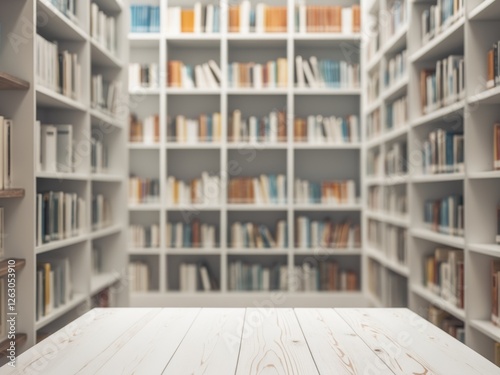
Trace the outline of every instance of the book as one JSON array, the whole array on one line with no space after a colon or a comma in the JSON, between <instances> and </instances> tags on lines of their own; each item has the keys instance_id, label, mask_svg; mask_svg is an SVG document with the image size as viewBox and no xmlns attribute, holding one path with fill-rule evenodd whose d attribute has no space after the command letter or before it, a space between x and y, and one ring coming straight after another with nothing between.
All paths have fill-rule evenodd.
<instances>
[{"instance_id":1,"label":"book","mask_svg":"<svg viewBox=\"0 0 500 375\"><path fill-rule=\"evenodd\" d=\"M144 225L134 224L129 225L129 242L132 248L158 248L160 245L160 232L158 224Z\"/></svg>"},{"instance_id":2,"label":"book","mask_svg":"<svg viewBox=\"0 0 500 375\"><path fill-rule=\"evenodd\" d=\"M375 109L375 110L368 114L367 118L366 127L367 136L368 140L371 140L376 138L382 135L381 117L380 114L381 112L379 108Z\"/></svg>"},{"instance_id":3,"label":"book","mask_svg":"<svg viewBox=\"0 0 500 375\"><path fill-rule=\"evenodd\" d=\"M159 87L159 68L157 63L129 63L129 90L133 91L134 90L148 88L154 89Z\"/></svg>"},{"instance_id":4,"label":"book","mask_svg":"<svg viewBox=\"0 0 500 375\"><path fill-rule=\"evenodd\" d=\"M396 142L391 145L387 147L385 158L385 167L384 169L387 177L391 177L404 176L408 174L407 150L407 146L406 142Z\"/></svg>"},{"instance_id":5,"label":"book","mask_svg":"<svg viewBox=\"0 0 500 375\"><path fill-rule=\"evenodd\" d=\"M171 60L167 64L167 83L168 87L182 88L187 89L197 88L206 89L214 89L220 87L221 83L220 78L220 69L218 65L214 60L194 66L186 65L181 61Z\"/></svg>"},{"instance_id":6,"label":"book","mask_svg":"<svg viewBox=\"0 0 500 375\"><path fill-rule=\"evenodd\" d=\"M267 115L261 117L251 116L243 119L241 110L234 110L228 119L228 141L232 143L248 143L252 144L261 143L282 143L287 141L287 130L286 121L287 115L285 111L280 111L274 110Z\"/></svg>"},{"instance_id":7,"label":"book","mask_svg":"<svg viewBox=\"0 0 500 375\"><path fill-rule=\"evenodd\" d=\"M184 262L180 264L179 271L179 291L184 292L191 292L202 291L206 292L219 290L219 283L215 275L211 270L207 263L203 262L195 263L186 263Z\"/></svg>"},{"instance_id":8,"label":"book","mask_svg":"<svg viewBox=\"0 0 500 375\"><path fill-rule=\"evenodd\" d=\"M385 72L384 82L386 88L390 88L395 86L402 78L406 76L407 68L407 51L406 49L401 52L395 55L388 60Z\"/></svg>"},{"instance_id":9,"label":"book","mask_svg":"<svg viewBox=\"0 0 500 375\"><path fill-rule=\"evenodd\" d=\"M102 10L99 7L96 3L92 2L90 5L90 34L94 41L98 43L113 54L116 53L117 46L116 23L115 17L109 16Z\"/></svg>"},{"instance_id":10,"label":"book","mask_svg":"<svg viewBox=\"0 0 500 375\"><path fill-rule=\"evenodd\" d=\"M230 4L228 7L228 31L232 33L262 33L287 32L287 6L276 6L261 2L253 4L248 0L243 0L238 4Z\"/></svg>"},{"instance_id":11,"label":"book","mask_svg":"<svg viewBox=\"0 0 500 375\"><path fill-rule=\"evenodd\" d=\"M202 223L200 220L196 219L188 223L176 222L167 222L165 230L166 230L166 246L169 248L201 248L212 249L219 246L217 239L217 226L206 223Z\"/></svg>"},{"instance_id":12,"label":"book","mask_svg":"<svg viewBox=\"0 0 500 375\"><path fill-rule=\"evenodd\" d=\"M160 33L160 6L152 5L130 5L130 33Z\"/></svg>"},{"instance_id":13,"label":"book","mask_svg":"<svg viewBox=\"0 0 500 375\"><path fill-rule=\"evenodd\" d=\"M495 241L498 244L500 244L500 203L497 207L497 231Z\"/></svg>"},{"instance_id":14,"label":"book","mask_svg":"<svg viewBox=\"0 0 500 375\"><path fill-rule=\"evenodd\" d=\"M142 204L159 203L160 197L160 184L158 179L152 178L145 178L132 175L129 178L129 194L128 198L129 204Z\"/></svg>"},{"instance_id":15,"label":"book","mask_svg":"<svg viewBox=\"0 0 500 375\"><path fill-rule=\"evenodd\" d=\"M92 197L92 205L91 210L92 216L92 229L95 230L103 229L112 225L112 217L111 204L108 198L107 198L102 194L97 194Z\"/></svg>"},{"instance_id":16,"label":"book","mask_svg":"<svg viewBox=\"0 0 500 375\"><path fill-rule=\"evenodd\" d=\"M358 115L351 115L343 117L337 116L310 115L306 118L296 117L294 120L294 138L295 142L306 142L312 144L343 144L356 143L360 142L360 125Z\"/></svg>"},{"instance_id":17,"label":"book","mask_svg":"<svg viewBox=\"0 0 500 375\"><path fill-rule=\"evenodd\" d=\"M241 222L237 221L231 224L230 229L230 247L236 249L247 248L280 248L282 249L288 247L286 220L278 220L273 228L267 225L248 222Z\"/></svg>"},{"instance_id":18,"label":"book","mask_svg":"<svg viewBox=\"0 0 500 375\"><path fill-rule=\"evenodd\" d=\"M147 116L141 120L136 113L131 112L129 118L129 142L133 143L154 144L159 143L160 139L160 132L159 115L157 114Z\"/></svg>"},{"instance_id":19,"label":"book","mask_svg":"<svg viewBox=\"0 0 500 375\"><path fill-rule=\"evenodd\" d=\"M286 194L286 176L281 174L275 175L266 175L262 174L257 177L244 177L232 178L229 180L228 193L228 203L233 204L285 204L287 199Z\"/></svg>"},{"instance_id":20,"label":"book","mask_svg":"<svg viewBox=\"0 0 500 375\"><path fill-rule=\"evenodd\" d=\"M107 113L111 115L117 115L118 104L121 97L121 81L109 81L103 78L102 74L92 75L91 88L91 106L96 109Z\"/></svg>"},{"instance_id":21,"label":"book","mask_svg":"<svg viewBox=\"0 0 500 375\"><path fill-rule=\"evenodd\" d=\"M463 197L460 195L451 195L440 199L430 199L425 201L424 206L424 223L430 230L452 236L456 236L463 237L463 232L464 214Z\"/></svg>"},{"instance_id":22,"label":"book","mask_svg":"<svg viewBox=\"0 0 500 375\"><path fill-rule=\"evenodd\" d=\"M407 232L406 228L388 225L385 232L385 243L386 253L389 259L401 265L406 266L407 264L407 260L408 246L406 238L407 238Z\"/></svg>"},{"instance_id":23,"label":"book","mask_svg":"<svg viewBox=\"0 0 500 375\"><path fill-rule=\"evenodd\" d=\"M311 219L307 216L300 215L296 219L295 234L296 248L356 248L361 246L361 233L359 224L350 223L350 220L333 221L328 217L322 220Z\"/></svg>"},{"instance_id":24,"label":"book","mask_svg":"<svg viewBox=\"0 0 500 375\"><path fill-rule=\"evenodd\" d=\"M147 292L152 289L151 280L151 272L149 264L144 260L131 260L128 265L128 280L129 284L130 292L134 293L143 292Z\"/></svg>"},{"instance_id":25,"label":"book","mask_svg":"<svg viewBox=\"0 0 500 375\"><path fill-rule=\"evenodd\" d=\"M498 123L493 125L493 144L494 142L493 149L493 169L496 170L500 170L500 123Z\"/></svg>"},{"instance_id":26,"label":"book","mask_svg":"<svg viewBox=\"0 0 500 375\"><path fill-rule=\"evenodd\" d=\"M37 126L39 126L39 147L40 153L37 165L41 167L40 171L54 173L69 173L74 172L74 160L75 162L73 147L73 126L69 124L62 125L58 124L54 125L41 124L37 121Z\"/></svg>"},{"instance_id":27,"label":"book","mask_svg":"<svg viewBox=\"0 0 500 375\"><path fill-rule=\"evenodd\" d=\"M288 66L286 58L279 58L274 61L269 61L265 63L245 62L233 62L228 64L228 86L234 88L253 88L257 89L268 88L283 88L288 86Z\"/></svg>"},{"instance_id":28,"label":"book","mask_svg":"<svg viewBox=\"0 0 500 375\"><path fill-rule=\"evenodd\" d=\"M404 96L396 100L386 106L386 131L389 131L402 128L408 125L408 107L407 96Z\"/></svg>"},{"instance_id":29,"label":"book","mask_svg":"<svg viewBox=\"0 0 500 375\"><path fill-rule=\"evenodd\" d=\"M108 148L106 142L98 136L94 135L91 141L91 172L96 174L100 174L108 172Z\"/></svg>"},{"instance_id":30,"label":"book","mask_svg":"<svg viewBox=\"0 0 500 375\"><path fill-rule=\"evenodd\" d=\"M296 179L294 186L294 195L295 203L302 204L317 204L340 205L356 204L358 200L356 196L356 184L354 180L336 181L328 181L314 182L300 179Z\"/></svg>"},{"instance_id":31,"label":"book","mask_svg":"<svg viewBox=\"0 0 500 375\"><path fill-rule=\"evenodd\" d=\"M421 31L422 45L423 45L443 32L464 15L464 1L441 0L435 5L433 5L423 11L421 17Z\"/></svg>"},{"instance_id":32,"label":"book","mask_svg":"<svg viewBox=\"0 0 500 375\"><path fill-rule=\"evenodd\" d=\"M321 87L334 88L360 88L360 67L358 63L351 63L346 61L342 61L325 59L319 60L314 56L307 59L297 55L295 63L301 63L303 68L303 75L296 70L296 85L300 87L321 88Z\"/></svg>"},{"instance_id":33,"label":"book","mask_svg":"<svg viewBox=\"0 0 500 375\"><path fill-rule=\"evenodd\" d=\"M486 89L490 89L500 84L500 62L499 58L500 46L500 41L496 41L498 42L493 43L492 48L488 50L487 57L487 76Z\"/></svg>"},{"instance_id":34,"label":"book","mask_svg":"<svg viewBox=\"0 0 500 375\"><path fill-rule=\"evenodd\" d=\"M186 144L203 143L217 143L221 141L222 121L221 114L217 112L210 114L201 114L196 118L189 118L182 115L178 115L174 117L169 117L167 127L167 141Z\"/></svg>"},{"instance_id":35,"label":"book","mask_svg":"<svg viewBox=\"0 0 500 375\"><path fill-rule=\"evenodd\" d=\"M191 204L212 205L216 205L220 203L221 195L220 186L221 188L221 180L219 176L215 175L211 175L207 172L203 172L201 176L187 182L172 176L167 176L167 192L166 194L167 204L172 205L187 205Z\"/></svg>"},{"instance_id":36,"label":"book","mask_svg":"<svg viewBox=\"0 0 500 375\"><path fill-rule=\"evenodd\" d=\"M387 18L383 25L384 27L384 33L387 39L394 35L403 27L408 23L408 2L405 0L397 0L388 4L388 8L385 14Z\"/></svg>"},{"instance_id":37,"label":"book","mask_svg":"<svg viewBox=\"0 0 500 375\"><path fill-rule=\"evenodd\" d=\"M422 147L422 174L428 174L451 173L458 173L464 171L464 136L462 131L447 131L439 128L430 132Z\"/></svg>"},{"instance_id":38,"label":"book","mask_svg":"<svg viewBox=\"0 0 500 375\"><path fill-rule=\"evenodd\" d=\"M282 263L276 262L269 266L264 266L259 263L252 263L240 260L234 260L229 263L228 272L228 290L233 291L284 291L288 290L288 274L287 265Z\"/></svg>"},{"instance_id":39,"label":"book","mask_svg":"<svg viewBox=\"0 0 500 375\"><path fill-rule=\"evenodd\" d=\"M358 291L360 287L358 275L355 271L342 267L336 261L325 261L319 262L305 261L301 264L295 265L293 271L293 278L294 282L291 286L294 292L337 291Z\"/></svg>"},{"instance_id":40,"label":"book","mask_svg":"<svg viewBox=\"0 0 500 375\"><path fill-rule=\"evenodd\" d=\"M335 6L331 5L327 6L310 5L300 4L295 8L295 31L302 33L327 32L348 34L359 33L361 29L361 11L359 5L345 6Z\"/></svg>"},{"instance_id":41,"label":"book","mask_svg":"<svg viewBox=\"0 0 500 375\"><path fill-rule=\"evenodd\" d=\"M465 333L464 322L451 315L438 307L431 305L427 311L427 317L430 322L443 330L463 343L465 343Z\"/></svg>"},{"instance_id":42,"label":"book","mask_svg":"<svg viewBox=\"0 0 500 375\"><path fill-rule=\"evenodd\" d=\"M71 301L73 297L73 291L71 269L72 268L68 257L47 257L37 262L37 283L36 292L37 308L36 315L39 319L50 314L57 308L65 305Z\"/></svg>"}]
</instances>

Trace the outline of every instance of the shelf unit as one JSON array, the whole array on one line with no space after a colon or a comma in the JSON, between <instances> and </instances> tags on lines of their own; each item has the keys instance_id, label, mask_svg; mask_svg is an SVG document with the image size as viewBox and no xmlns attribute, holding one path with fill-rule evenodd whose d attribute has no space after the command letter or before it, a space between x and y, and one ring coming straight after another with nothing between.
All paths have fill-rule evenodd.
<instances>
[{"instance_id":1,"label":"shelf unit","mask_svg":"<svg viewBox=\"0 0 500 375\"><path fill-rule=\"evenodd\" d=\"M151 145L129 143L130 173L160 180L160 204L129 205L129 221L134 224L158 224L160 229L160 248L129 249L130 260L143 260L152 267L149 292L131 293L131 306L190 306L201 303L206 306L250 306L256 298L270 298L277 293L284 293L285 305L308 306L312 305L327 306L367 305L362 292L344 293L296 293L291 290L284 292L234 292L228 290L229 262L234 259L268 264L275 261L286 264L289 271L307 257L314 254L315 250L290 247L285 249L233 249L229 247L229 228L234 221L250 221L274 226L275 220L284 219L288 225L288 244L294 244L294 225L296 216L303 213L316 218L327 216L340 219L348 217L360 224L362 205L338 206L293 204L293 185L295 177L308 178L312 180L340 180L352 177L356 182L357 193L361 198L361 144L320 145L293 142L293 115L361 115L361 89L318 89L294 87L295 57L298 53L304 56L316 55L321 58L339 58L341 47L353 48L353 59L360 60L361 34L347 35L328 33L300 34L294 30L294 16L295 4L294 0L274 0L269 5L288 6L288 31L283 33L245 34L227 32L227 20L223 11L220 34L186 34L170 35L163 31L159 34L129 34L130 63L157 63L159 67L160 89L129 90L132 111L137 113L140 119L157 113L160 118L160 143ZM171 207L166 202L166 178L171 175L188 181L199 176L205 170L216 174L229 175L234 162L241 167L241 176L257 176L262 173L285 173L287 180L287 203L282 205L247 205L227 203L226 178L222 179L222 201L215 206ZM191 64L198 64L213 58L219 64L223 77L227 77L228 63L240 61L254 61L263 62L286 56L288 60L288 84L286 88L260 89L227 87L226 78L219 89L182 89L165 87L166 62L172 59L184 60ZM269 144L230 143L227 139L228 117L233 110L240 109L244 117L265 115L275 109L280 110L285 108L287 112L288 141L283 143ZM219 144L179 144L166 141L166 116L186 115L193 119L201 113L221 112L223 141ZM166 247L165 228L167 220L174 222L180 221L185 213L217 226L218 247L214 249L170 249ZM176 290L179 277L178 265L182 261L191 262L206 261L215 273L220 285L220 291L206 293L181 293ZM342 265L346 263L362 275L361 249L327 249L328 254ZM130 3L159 5L163 20L169 6L193 7L195 1L172 0L148 2L137 0ZM342 158L343 162L326 168L324 173L311 174L313 164L326 160L336 160ZM309 3L319 5L332 5L327 0L317 0ZM347 0L342 5L360 4L357 0ZM134 101L140 101L142 105L133 108Z\"/></svg>"},{"instance_id":2,"label":"shelf unit","mask_svg":"<svg viewBox=\"0 0 500 375\"><path fill-rule=\"evenodd\" d=\"M0 4L1 41L0 46L0 114L14 121L12 153L14 189L0 191L0 201L5 210L6 258L21 258L25 267L16 269L17 309L17 355L36 343L38 334L54 332L90 308L92 296L104 288L114 285L110 293L118 306L128 306L128 292L124 284L127 264L125 225L127 211L122 202L126 201L126 164L121 164L127 157L125 131L129 115L125 113L127 93L125 86L120 94L123 106L120 117L113 117L91 108L91 74L97 70L127 82L127 70L121 64L128 59L126 34L128 29L128 7L116 0L94 0L107 15L116 17L118 47L116 56L95 42L90 35L90 2L77 3L76 24L46 0L22 0L11 4ZM85 201L87 230L79 236L36 246L36 193L47 189L78 193ZM81 67L81 96L77 101L36 83L36 32L52 41L57 41L61 48L77 52ZM44 173L37 170L35 150L39 141L37 119L44 123L73 125L75 154L78 163L75 173ZM74 293L72 300L36 321L36 296L37 262L68 256L72 270L71 277ZM112 196L111 208L114 220L112 227L93 232L91 228L91 196L97 191ZM91 169L91 135L100 129L104 141L109 143L110 174L93 175ZM91 276L91 249L96 245L102 247L104 271L115 272L115 278L102 282L101 276ZM15 43L11 36L18 36Z\"/></svg>"},{"instance_id":3,"label":"shelf unit","mask_svg":"<svg viewBox=\"0 0 500 375\"><path fill-rule=\"evenodd\" d=\"M486 91L486 55L491 45L500 39L498 24L500 17L499 1L479 0L465 1L465 14L427 44L421 45L421 16L423 10L436 2L408 1L408 25L404 28L405 38L401 37L399 47L406 45L408 52L408 77L402 81L408 93L409 126L402 129L398 137L408 142L407 160L409 175L402 186L406 194L409 223L407 238L409 275L403 277L407 284L405 292L409 307L421 315L427 317L427 309L431 304L438 307L464 322L466 344L490 360L494 359L494 342L500 342L499 328L490 323L491 295L490 260L500 258L500 247L495 243L496 225L496 207L499 202L500 174L493 170L493 124L499 121L500 92L498 87ZM420 70L451 54L463 54L465 59L465 71L466 93L465 99L422 116L420 109ZM424 287L422 277L425 256L432 254L437 247L447 247L464 250L465 263L465 309L460 309L444 300ZM429 132L437 128L463 130L465 137L465 171L461 173L426 175L421 174L421 147ZM423 204L426 199L443 197L451 193L462 193L465 205L465 237L457 237L434 232L425 227L423 221ZM367 237L367 220L384 224L400 221L398 216L371 209L364 212L364 229ZM369 153L378 150L384 155L387 142L383 135L364 144L365 162L367 169ZM390 268L385 253L365 247L365 253L370 262L376 262L388 273ZM368 176L364 194L367 198L373 189L388 189L383 176ZM391 284L384 280L380 296L370 295L373 302L388 307L387 297L390 292ZM380 70L384 65L384 53L389 47L387 42L382 44L380 53L376 55ZM380 9L385 10L388 0L380 2ZM378 8L373 7L372 16L377 17ZM380 98L386 97L382 91Z\"/></svg>"}]
</instances>

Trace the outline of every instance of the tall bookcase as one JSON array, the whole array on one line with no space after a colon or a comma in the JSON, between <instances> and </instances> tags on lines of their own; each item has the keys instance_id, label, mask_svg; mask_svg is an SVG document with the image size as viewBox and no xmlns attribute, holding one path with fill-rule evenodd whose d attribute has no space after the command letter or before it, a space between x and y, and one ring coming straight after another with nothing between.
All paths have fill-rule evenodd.
<instances>
[{"instance_id":1,"label":"tall bookcase","mask_svg":"<svg viewBox=\"0 0 500 375\"><path fill-rule=\"evenodd\" d=\"M91 107L91 74L101 73L109 79L128 81L123 61L127 61L128 50L125 36L128 29L128 6L116 0L95 0L96 4L109 16L116 17L118 42L117 53L113 54L90 35L90 2L76 2L76 20L71 20L46 0L23 0L10 4L2 3L0 14L1 33L0 70L28 82L22 91L1 91L0 113L14 121L12 148L13 185L22 189L24 197L10 200L6 191L1 192L1 204L5 208L6 258L23 258L26 266L16 274L17 335L26 342L17 346L17 354L36 343L37 337L55 331L86 311L91 307L93 297L106 288L111 287L110 295L115 304L121 306L128 305L128 291L126 273L127 258L123 249L126 245L125 227L126 221L126 209L123 204L126 199L126 142L126 130L128 115L126 84L120 94L120 116L113 116ZM78 236L50 242L37 246L36 237L37 206L36 193L49 190L77 193L85 201L85 230ZM76 52L81 66L81 94L77 100L42 86L37 82L36 65L37 33L50 41L56 41L61 49ZM37 121L47 124L73 124L75 168L73 173L47 173L38 170L39 128ZM73 291L72 299L36 320L37 298L37 263L63 257L69 258ZM92 197L96 194L102 194L110 200L113 223L99 229L92 230ZM91 169L92 135L107 144L109 155L109 166L105 173L94 174ZM101 251L101 273L92 273L91 257L93 247Z\"/></svg>"},{"instance_id":2,"label":"tall bookcase","mask_svg":"<svg viewBox=\"0 0 500 375\"><path fill-rule=\"evenodd\" d=\"M171 35L163 29L158 33L134 33L129 35L131 63L158 63L161 86L157 89L141 89L130 92L131 111L135 111L140 118L159 113L160 143L151 145L129 144L130 173L141 177L160 179L160 203L128 206L130 224L158 224L160 229L160 247L143 249L129 248L130 261L144 261L150 268L149 292L131 293L131 306L189 306L193 305L216 306L246 306L266 302L283 306L361 306L365 304L362 292L295 292L291 290L264 292L237 292L228 290L229 263L234 260L241 260L268 266L276 262L286 265L289 272L307 258L328 257L347 267L355 269L359 276L359 284L362 280L361 248L316 250L295 248L294 228L296 216L303 213L315 218L349 218L360 224L362 209L361 203L339 207L324 205L300 205L293 202L293 184L296 177L318 180L355 179L357 194L361 198L361 144L339 145L295 144L293 137L293 120L295 115L348 115L361 113L361 89L318 89L294 87L295 55L314 56L320 58L339 58L343 49L348 51L356 61L360 61L361 34L345 35L337 33L299 33L294 30L296 1L291 0L266 1L270 5L287 6L288 31L279 33L251 33L244 34L228 32L227 3L221 2L220 33L204 34L186 33ZM229 204L227 198L227 177L236 163L242 176L257 176L262 173L286 174L288 202L280 205ZM234 110L240 109L245 117L253 115L260 116L286 108L288 140L282 144L236 144L228 142L228 119ZM262 63L281 57L288 58L288 86L280 88L247 89L229 87L226 80L229 64L237 61ZM221 204L207 206L177 207L169 205L166 198L166 179L172 175L186 181L200 176L203 171L221 175ZM181 144L166 141L167 116L185 115L196 118L201 113L220 112L222 117L222 139L221 143L195 144ZM287 220L289 248L275 249L237 249L229 247L230 225L236 221L252 221L273 226L278 219ZM165 87L167 61L176 59L195 65L213 59L219 64L224 80L219 89L182 89ZM167 221L183 221L186 216L216 225L218 247L211 249L174 249L166 247L165 228ZM209 292L179 292L179 267L182 262L201 262L208 263L219 282L220 290ZM195 1L137 1L130 3L160 5L161 20L165 20L168 6L193 7ZM332 5L330 1L307 1L308 5ZM338 1L338 5L353 5L355 1Z\"/></svg>"},{"instance_id":3,"label":"tall bookcase","mask_svg":"<svg viewBox=\"0 0 500 375\"><path fill-rule=\"evenodd\" d=\"M489 0L465 1L465 13L430 41L422 45L421 30L422 12L435 2L408 1L408 24L390 40L382 40L380 49L367 64L366 74L370 74L370 68L382 71L388 52L396 46L408 48L407 75L402 83L408 96L409 125L402 127L400 131L385 132L365 143L365 166L373 162L369 154L379 152L384 156L387 151L387 144L396 139L406 141L408 145L404 160L410 175L400 175L392 179L374 175L368 177L364 187L367 196L373 188L390 189L396 183L406 192L407 206L407 219L380 210L368 209L365 215L365 230L368 237L367 221L371 220L382 226L396 225L407 228L407 264L395 264L382 250L387 247L384 238L373 237L375 244L366 246L365 251L370 263L377 264L370 270L385 275L381 287L368 293L376 305L384 306L391 305L391 288L386 274L393 272L400 274L408 287L398 291L401 295L399 301L408 300L409 308L426 317L428 307L433 305L465 323L465 343L492 361L495 357L494 342L500 342L500 329L491 323L491 261L500 257L499 247L495 243L496 236L499 173L493 169L493 124L498 122L499 89L486 89L487 71L487 52L500 36L497 26L500 16L500 3ZM435 64L437 60L451 54L463 55L465 60L465 98L423 116L420 108L420 71ZM464 250L465 307L461 309L425 288L423 277L426 259L438 246ZM465 144L465 171L427 175L422 174L422 145L429 133L438 128L463 132ZM465 206L465 237L452 236L431 231L424 225L424 203L427 199L442 198L448 194L462 194ZM390 2L373 1L367 9L375 17L385 10ZM385 102L390 90L379 92L378 100L364 112L367 119L371 108L380 107L383 112Z\"/></svg>"}]
</instances>

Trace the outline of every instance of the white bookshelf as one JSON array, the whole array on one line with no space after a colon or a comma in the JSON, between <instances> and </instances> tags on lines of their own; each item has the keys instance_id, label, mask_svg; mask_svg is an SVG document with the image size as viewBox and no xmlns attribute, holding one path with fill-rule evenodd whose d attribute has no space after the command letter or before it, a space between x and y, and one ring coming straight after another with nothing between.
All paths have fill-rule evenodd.
<instances>
[{"instance_id":1,"label":"white bookshelf","mask_svg":"<svg viewBox=\"0 0 500 375\"><path fill-rule=\"evenodd\" d=\"M160 68L160 88L129 91L132 103L137 99L142 103L135 111L140 117L156 114L160 116L160 143L152 145L129 144L130 172L137 174L140 166L145 165L143 177L158 178L160 182L160 200L159 204L129 206L129 219L132 224L159 223L161 244L157 249L128 249L132 260L144 260L153 267L150 292L131 293L131 306L190 306L202 304L206 306L247 306L259 298L270 298L275 292L235 292L227 290L230 260L244 260L268 265L275 261L285 264L289 271L306 258L315 254L315 250L294 247L294 226L296 216L303 213L315 218L330 217L334 219L351 218L357 223L361 223L362 204L356 204L343 206L294 204L293 199L293 185L296 176L318 181L351 178L357 182L357 193L361 199L361 144L319 144L295 143L293 137L293 115L305 116L314 114L339 115L361 114L362 89L325 89L299 88L294 86L295 55L315 55L321 58L341 59L340 48L348 45L359 52L362 39L362 34L314 33L299 33L294 30L295 4L294 0L275 0L266 2L271 5L288 6L287 18L288 32L243 34L228 32L226 16L222 10L220 34L183 34L171 35L164 31L157 35L129 33L130 61L138 63L157 63ZM242 167L242 176L255 176L261 173L285 173L287 180L287 204L255 205L227 203L226 180L222 179L222 202L214 206L195 205L188 207L168 206L166 196L166 178L171 175L186 181L198 177L204 169L216 172L228 170L230 162L238 162ZM276 109L281 110L285 108L287 112L288 141L281 143L232 143L227 140L228 118L234 109L240 109L244 117L255 115L259 117ZM288 57L288 86L269 89L235 88L226 85L228 63L273 60L279 57ZM222 117L222 141L218 144L181 144L166 141L166 116L184 115L193 117L219 111ZM167 220L178 222L182 214L193 210L199 214L199 218L217 226L219 247L208 249L171 249L166 247L165 228ZM273 228L277 219L286 219L288 226L288 248L272 249L234 249L229 246L229 228L235 220L267 224ZM172 59L183 59L192 64L204 62L212 57L220 66L224 82L219 89L182 89L165 87L166 63ZM183 261L190 262L207 261L219 282L221 290L213 292L181 293L177 290L179 275L178 265ZM290 290L284 292L286 305L348 306L353 303L357 306L366 305L362 291L345 293L337 292L297 293ZM330 258L359 272L359 284L363 282L361 258L361 249L327 249ZM159 5L163 20L169 6L193 7L195 0L183 2L175 0L149 2L137 0L130 3ZM330 167L323 173L312 168L315 163L330 159L343 161ZM328 0L307 1L308 5L333 5ZM249 163L244 159L254 151L257 159ZM345 0L338 4L349 5L360 3L355 0Z\"/></svg>"},{"instance_id":2,"label":"white bookshelf","mask_svg":"<svg viewBox=\"0 0 500 375\"><path fill-rule=\"evenodd\" d=\"M35 344L39 333L52 333L90 308L92 297L107 287L116 286L111 293L118 306L128 305L128 293L123 283L127 263L125 227L127 211L122 202L126 200L126 165L121 164L126 158L127 116L114 117L90 108L90 96L91 72L101 69L103 73L126 81L128 76L121 65L129 58L126 38L118 40L118 53L114 55L90 38L90 2L77 2L76 14L78 23L73 22L46 0L25 1L0 5L1 42L0 55L1 70L29 82L29 87L22 91L0 91L0 114L14 120L13 167L14 186L24 189L24 197L13 199L2 198L0 203L6 210L6 258L25 258L26 266L16 274L18 322L16 330L19 335L25 334L25 342L17 347L16 355ZM86 230L78 236L37 246L35 240L36 216L36 192L47 189L78 193L84 199L87 215ZM50 40L58 42L61 47L78 53L78 59L82 67L82 91L79 100L72 99L36 83L36 32ZM37 171L35 149L38 141L36 119L44 123L73 124L75 150L80 158L74 173L48 173ZM71 279L74 293L70 301L35 321L37 262L68 256L72 270ZM109 148L110 172L97 175L91 172L90 135L93 127L101 129ZM91 197L94 191L110 195L113 224L95 231L91 230ZM128 6L114 0L95 0L108 15L116 16L118 35L126 35L128 28ZM102 248L104 268L101 275L91 276L91 254L94 244ZM17 35L23 42L17 45L9 42L8 35ZM38 22L35 27L25 27L33 22ZM126 99L126 89L120 95Z\"/></svg>"}]
</instances>

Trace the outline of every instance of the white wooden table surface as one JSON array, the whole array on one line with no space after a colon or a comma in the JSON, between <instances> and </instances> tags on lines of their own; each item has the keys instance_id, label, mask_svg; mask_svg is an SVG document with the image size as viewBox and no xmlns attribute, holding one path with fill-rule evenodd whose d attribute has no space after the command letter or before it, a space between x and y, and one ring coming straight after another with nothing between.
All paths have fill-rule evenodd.
<instances>
[{"instance_id":1,"label":"white wooden table surface","mask_svg":"<svg viewBox=\"0 0 500 375\"><path fill-rule=\"evenodd\" d=\"M4 365L0 370L0 374L53 374L57 375L88 374L112 375L117 374L212 374L216 375L235 374L330 374L334 375L349 374L377 375L382 374L437 374L456 375L475 374L479 375L500 374L500 370L495 365L414 313L406 309L253 309L227 309L123 308L119 309L94 309L19 356L15 369Z\"/></svg>"}]
</instances>

